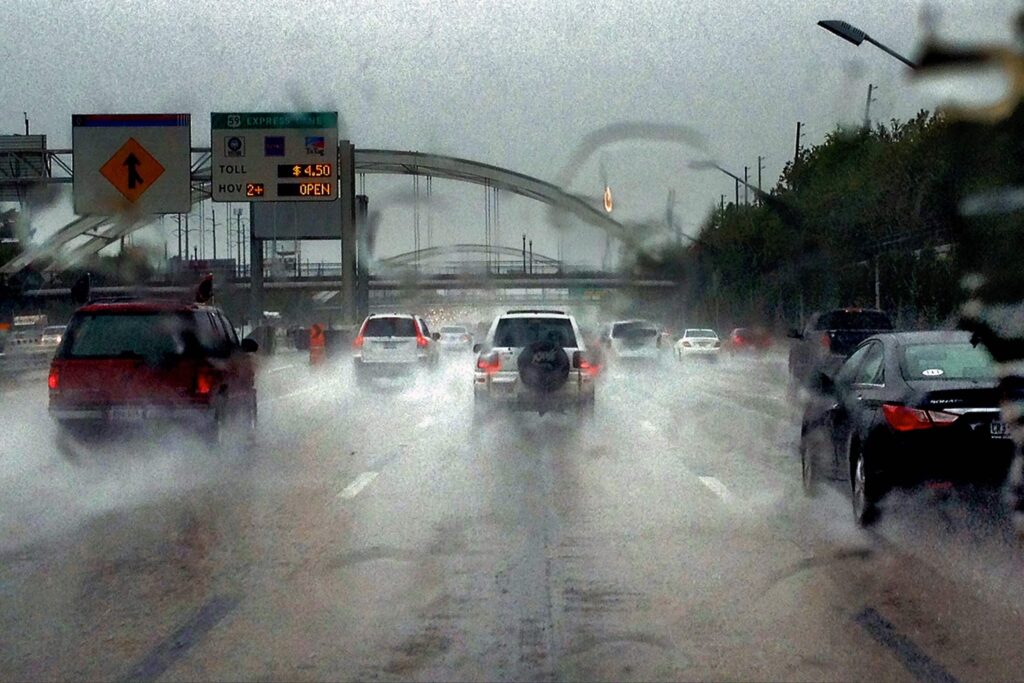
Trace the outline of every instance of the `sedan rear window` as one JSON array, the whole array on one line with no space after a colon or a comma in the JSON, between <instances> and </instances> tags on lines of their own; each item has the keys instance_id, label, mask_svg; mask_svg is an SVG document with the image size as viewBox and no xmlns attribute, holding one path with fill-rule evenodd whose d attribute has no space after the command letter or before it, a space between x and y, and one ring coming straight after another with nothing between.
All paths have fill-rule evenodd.
<instances>
[{"instance_id":1,"label":"sedan rear window","mask_svg":"<svg viewBox=\"0 0 1024 683\"><path fill-rule=\"evenodd\" d=\"M560 318L502 318L498 323L494 337L494 346L501 347L524 347L539 341L550 341L564 348L578 348L570 319Z\"/></svg>"},{"instance_id":2,"label":"sedan rear window","mask_svg":"<svg viewBox=\"0 0 1024 683\"><path fill-rule=\"evenodd\" d=\"M98 358L137 357L149 359L158 359L165 356L185 353L185 345L183 332L189 327L187 318L181 315L162 313L143 314L100 313L78 315L68 328L63 349L60 355L65 358Z\"/></svg>"},{"instance_id":3,"label":"sedan rear window","mask_svg":"<svg viewBox=\"0 0 1024 683\"><path fill-rule=\"evenodd\" d=\"M416 337L417 333L413 318L393 317L378 317L367 320L365 329L363 335L369 337Z\"/></svg>"},{"instance_id":4,"label":"sedan rear window","mask_svg":"<svg viewBox=\"0 0 1024 683\"><path fill-rule=\"evenodd\" d=\"M640 322L630 322L615 324L612 329L611 336L617 339L635 339L652 338L657 336L658 332L656 327L648 323Z\"/></svg>"},{"instance_id":5,"label":"sedan rear window","mask_svg":"<svg viewBox=\"0 0 1024 683\"><path fill-rule=\"evenodd\" d=\"M904 347L901 360L901 369L906 380L985 380L995 378L995 367L989 354L980 346L976 347L967 342L955 343L916 344Z\"/></svg>"},{"instance_id":6,"label":"sedan rear window","mask_svg":"<svg viewBox=\"0 0 1024 683\"><path fill-rule=\"evenodd\" d=\"M684 337L689 338L705 338L716 339L718 338L717 334L714 330L706 329L689 329L684 332Z\"/></svg>"}]
</instances>

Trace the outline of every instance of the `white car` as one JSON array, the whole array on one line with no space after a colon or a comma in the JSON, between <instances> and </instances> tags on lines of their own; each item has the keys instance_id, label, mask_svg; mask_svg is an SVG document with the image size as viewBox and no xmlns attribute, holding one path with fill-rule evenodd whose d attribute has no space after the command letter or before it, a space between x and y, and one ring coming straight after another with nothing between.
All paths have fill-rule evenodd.
<instances>
[{"instance_id":1,"label":"white car","mask_svg":"<svg viewBox=\"0 0 1024 683\"><path fill-rule=\"evenodd\" d=\"M543 413L574 411L581 415L592 415L594 408L597 367L589 357L577 323L572 316L559 311L528 310L514 310L495 317L483 343L473 346L478 355L474 373L474 420L480 420L490 416L499 408Z\"/></svg>"},{"instance_id":2,"label":"white car","mask_svg":"<svg viewBox=\"0 0 1024 683\"><path fill-rule=\"evenodd\" d=\"M607 336L604 342L611 356L618 359L655 360L660 356L661 346L661 337L659 328L656 324L643 320L624 320L612 323L608 329Z\"/></svg>"},{"instance_id":3,"label":"white car","mask_svg":"<svg viewBox=\"0 0 1024 683\"><path fill-rule=\"evenodd\" d=\"M40 345L46 347L56 347L61 343L66 327L65 325L58 325L54 326L48 326L44 328L40 340Z\"/></svg>"},{"instance_id":4,"label":"white car","mask_svg":"<svg viewBox=\"0 0 1024 683\"><path fill-rule=\"evenodd\" d=\"M473 338L468 329L464 326L442 326L439 331L440 337L438 341L438 345L442 351L468 351L472 349L473 343Z\"/></svg>"},{"instance_id":5,"label":"white car","mask_svg":"<svg viewBox=\"0 0 1024 683\"><path fill-rule=\"evenodd\" d=\"M694 328L685 330L683 335L674 346L676 356L681 362L685 357L696 356L712 360L717 360L721 349L721 343L716 331L709 329Z\"/></svg>"}]
</instances>

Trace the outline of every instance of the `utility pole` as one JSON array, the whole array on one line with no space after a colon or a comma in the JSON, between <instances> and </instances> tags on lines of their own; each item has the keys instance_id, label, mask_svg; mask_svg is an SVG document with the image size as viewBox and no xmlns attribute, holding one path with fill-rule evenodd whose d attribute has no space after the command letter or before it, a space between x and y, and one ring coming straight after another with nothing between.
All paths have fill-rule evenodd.
<instances>
[{"instance_id":1,"label":"utility pole","mask_svg":"<svg viewBox=\"0 0 1024 683\"><path fill-rule=\"evenodd\" d=\"M798 121L796 125L796 140L795 145L794 160L793 165L795 169L798 162L800 150L801 134L802 122Z\"/></svg>"},{"instance_id":2,"label":"utility pole","mask_svg":"<svg viewBox=\"0 0 1024 683\"><path fill-rule=\"evenodd\" d=\"M177 252L179 263L182 259L182 240L181 217L181 213L177 213Z\"/></svg>"},{"instance_id":3,"label":"utility pole","mask_svg":"<svg viewBox=\"0 0 1024 683\"><path fill-rule=\"evenodd\" d=\"M879 258L879 254L876 253L874 260L874 274L875 280L874 284L875 294L875 307L877 310L881 310L880 294L880 281Z\"/></svg>"},{"instance_id":4,"label":"utility pole","mask_svg":"<svg viewBox=\"0 0 1024 683\"><path fill-rule=\"evenodd\" d=\"M27 112L23 112L25 128L25 135L28 136L29 134L29 119L27 115Z\"/></svg>"},{"instance_id":5,"label":"utility pole","mask_svg":"<svg viewBox=\"0 0 1024 683\"><path fill-rule=\"evenodd\" d=\"M724 199L725 195L721 193L720 198L720 211L724 213Z\"/></svg>"},{"instance_id":6,"label":"utility pole","mask_svg":"<svg viewBox=\"0 0 1024 683\"><path fill-rule=\"evenodd\" d=\"M757 182L758 194L758 205L762 205L761 192L762 194L762 183L763 161L763 157L758 155L758 178Z\"/></svg>"},{"instance_id":7,"label":"utility pole","mask_svg":"<svg viewBox=\"0 0 1024 683\"><path fill-rule=\"evenodd\" d=\"M744 165L744 204L749 206L749 192L748 194L749 183L748 179L749 167Z\"/></svg>"},{"instance_id":8,"label":"utility pole","mask_svg":"<svg viewBox=\"0 0 1024 683\"><path fill-rule=\"evenodd\" d=\"M190 213L185 213L185 251L186 259L188 259L190 254L189 235L189 219Z\"/></svg>"},{"instance_id":9,"label":"utility pole","mask_svg":"<svg viewBox=\"0 0 1024 683\"><path fill-rule=\"evenodd\" d=\"M527 240L526 235L527 234L523 233L522 238L522 249L523 271L524 275L527 274Z\"/></svg>"},{"instance_id":10,"label":"utility pole","mask_svg":"<svg viewBox=\"0 0 1024 683\"><path fill-rule=\"evenodd\" d=\"M874 85L869 83L865 110L864 125L865 130L870 131L871 127L870 111L871 105L874 100L873 97L873 93L876 88Z\"/></svg>"},{"instance_id":11,"label":"utility pole","mask_svg":"<svg viewBox=\"0 0 1024 683\"><path fill-rule=\"evenodd\" d=\"M217 251L216 228L216 220L215 209L211 209L211 221L212 241L213 245L212 250L212 256L213 260L217 260Z\"/></svg>"},{"instance_id":12,"label":"utility pole","mask_svg":"<svg viewBox=\"0 0 1024 683\"><path fill-rule=\"evenodd\" d=\"M529 272L532 276L534 269L534 262L533 253L532 238L529 242Z\"/></svg>"},{"instance_id":13,"label":"utility pole","mask_svg":"<svg viewBox=\"0 0 1024 683\"><path fill-rule=\"evenodd\" d=\"M734 206L738 207L739 203L739 180L735 178L735 201Z\"/></svg>"}]
</instances>

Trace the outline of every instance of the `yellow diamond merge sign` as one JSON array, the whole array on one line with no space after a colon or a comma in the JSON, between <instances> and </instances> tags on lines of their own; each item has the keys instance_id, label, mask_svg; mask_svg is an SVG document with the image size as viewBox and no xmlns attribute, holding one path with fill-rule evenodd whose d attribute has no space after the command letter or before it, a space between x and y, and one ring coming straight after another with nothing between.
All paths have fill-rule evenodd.
<instances>
[{"instance_id":1,"label":"yellow diamond merge sign","mask_svg":"<svg viewBox=\"0 0 1024 683\"><path fill-rule=\"evenodd\" d=\"M100 173L129 201L134 202L162 175L165 169L144 147L133 138L129 138L100 169Z\"/></svg>"}]
</instances>

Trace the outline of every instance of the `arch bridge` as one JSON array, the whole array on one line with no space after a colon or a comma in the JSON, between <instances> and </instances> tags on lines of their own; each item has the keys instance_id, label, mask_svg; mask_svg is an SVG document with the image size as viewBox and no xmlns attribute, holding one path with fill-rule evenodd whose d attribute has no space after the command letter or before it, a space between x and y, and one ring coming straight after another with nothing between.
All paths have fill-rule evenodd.
<instances>
[{"instance_id":1,"label":"arch bridge","mask_svg":"<svg viewBox=\"0 0 1024 683\"><path fill-rule=\"evenodd\" d=\"M573 216L585 223L606 231L610 236L627 243L632 243L630 232L608 214L585 199L572 194L547 181L496 166L456 157L408 151L356 149L354 153L356 174L411 175L445 179L496 188L543 203L563 215ZM152 216L144 219L127 217L81 216L64 226L49 238L0 267L0 274L11 275L38 261L47 261L47 270L59 270L98 252L108 245L152 223ZM211 154L209 148L193 148L193 161L191 170L192 204L196 204L210 198ZM48 160L65 175L51 176L35 183L72 183L73 171L70 163L71 149L47 150ZM24 185L23 181L3 180L0 185ZM80 241L72 247L71 242Z\"/></svg>"}]
</instances>

